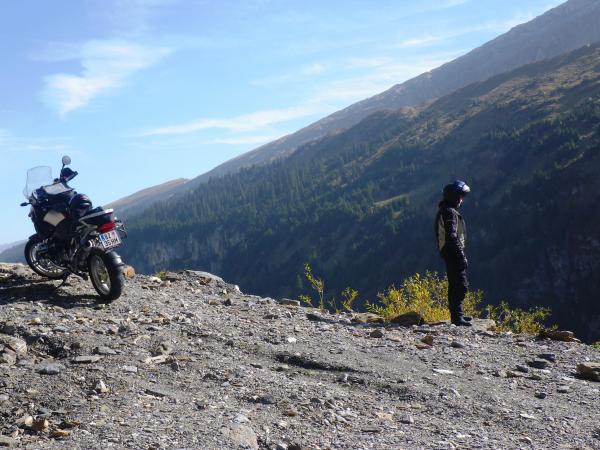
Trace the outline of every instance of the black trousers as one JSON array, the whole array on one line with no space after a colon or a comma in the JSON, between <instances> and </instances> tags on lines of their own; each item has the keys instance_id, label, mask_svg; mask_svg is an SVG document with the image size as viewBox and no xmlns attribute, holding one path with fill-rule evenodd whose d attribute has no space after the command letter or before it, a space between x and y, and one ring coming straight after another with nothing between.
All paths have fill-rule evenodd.
<instances>
[{"instance_id":1,"label":"black trousers","mask_svg":"<svg viewBox=\"0 0 600 450\"><path fill-rule=\"evenodd\" d=\"M467 273L467 269L462 260L453 255L441 254L446 264L446 269L448 281L448 299L450 312L452 321L459 320L463 315L463 302L469 286Z\"/></svg>"}]
</instances>

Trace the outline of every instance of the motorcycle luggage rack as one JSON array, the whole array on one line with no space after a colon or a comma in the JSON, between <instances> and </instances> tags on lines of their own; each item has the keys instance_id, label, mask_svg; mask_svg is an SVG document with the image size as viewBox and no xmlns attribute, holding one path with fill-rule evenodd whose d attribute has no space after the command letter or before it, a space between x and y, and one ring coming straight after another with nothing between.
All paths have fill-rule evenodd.
<instances>
[{"instance_id":1,"label":"motorcycle luggage rack","mask_svg":"<svg viewBox=\"0 0 600 450\"><path fill-rule=\"evenodd\" d=\"M93 219L103 216L108 215L112 215L114 211L113 209L106 209L108 210L104 210L93 213L80 218L79 221L80 222L88 226L93 225L97 225L96 221L92 220ZM90 221L89 223L87 222Z\"/></svg>"}]
</instances>

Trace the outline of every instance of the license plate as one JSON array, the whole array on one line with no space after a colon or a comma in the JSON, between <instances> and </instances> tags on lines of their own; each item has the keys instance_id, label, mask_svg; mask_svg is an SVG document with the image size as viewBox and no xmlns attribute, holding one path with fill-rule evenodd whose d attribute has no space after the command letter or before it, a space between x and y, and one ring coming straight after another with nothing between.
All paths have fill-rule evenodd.
<instances>
[{"instance_id":1,"label":"license plate","mask_svg":"<svg viewBox=\"0 0 600 450\"><path fill-rule=\"evenodd\" d=\"M103 248L106 249L113 248L121 244L121 240L116 230L113 230L99 235L99 240Z\"/></svg>"}]
</instances>

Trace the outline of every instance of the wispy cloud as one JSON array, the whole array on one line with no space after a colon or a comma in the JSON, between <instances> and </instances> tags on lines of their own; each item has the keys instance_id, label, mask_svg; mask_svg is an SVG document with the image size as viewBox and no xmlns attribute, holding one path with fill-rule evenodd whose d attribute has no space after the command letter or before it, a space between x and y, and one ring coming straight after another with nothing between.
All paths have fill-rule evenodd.
<instances>
[{"instance_id":1,"label":"wispy cloud","mask_svg":"<svg viewBox=\"0 0 600 450\"><path fill-rule=\"evenodd\" d=\"M468 26L447 31L437 34L428 34L405 39L392 46L395 48L402 48L425 47L440 43L441 42L474 33L486 32L503 33L518 25L528 22L537 16L537 12L534 11L518 12L507 20L499 20L489 21L478 25Z\"/></svg>"},{"instance_id":2,"label":"wispy cloud","mask_svg":"<svg viewBox=\"0 0 600 450\"><path fill-rule=\"evenodd\" d=\"M323 83L316 89L309 93L304 101L297 105L284 108L258 111L230 118L200 118L192 121L155 128L142 132L138 137L148 137L166 135L183 135L208 130L223 130L234 134L269 130L272 126L316 115L328 114L349 104L379 93L398 83L433 69L463 53L461 50L456 52L444 52L432 55L428 58L421 58L398 63L387 57L378 57L363 59L348 59L330 63L328 70L341 74L336 79ZM229 136L213 139L208 143L233 144L260 144L270 141L276 137L261 134L260 136ZM362 69L368 69L367 73L357 74L353 72L347 72L346 77L341 75L344 70Z\"/></svg>"},{"instance_id":3,"label":"wispy cloud","mask_svg":"<svg viewBox=\"0 0 600 450\"><path fill-rule=\"evenodd\" d=\"M59 151L71 149L71 145L69 143L67 138L47 137L25 137L17 136L5 129L0 129L0 152L5 153L15 153L43 151Z\"/></svg>"},{"instance_id":4,"label":"wispy cloud","mask_svg":"<svg viewBox=\"0 0 600 450\"><path fill-rule=\"evenodd\" d=\"M307 104L304 105L278 109L264 110L225 119L219 118L203 118L184 123L151 129L143 133L142 136L170 135L171 134L188 134L202 130L215 129L222 129L235 132L245 132L254 131L272 125L308 116L319 112L318 105Z\"/></svg>"},{"instance_id":5,"label":"wispy cloud","mask_svg":"<svg viewBox=\"0 0 600 450\"><path fill-rule=\"evenodd\" d=\"M441 2L442 7L445 8L449 8L462 5L470 2L470 0L446 0L443 2Z\"/></svg>"},{"instance_id":6,"label":"wispy cloud","mask_svg":"<svg viewBox=\"0 0 600 450\"><path fill-rule=\"evenodd\" d=\"M250 85L260 86L287 83L311 78L322 74L328 70L327 64L315 62L315 63L310 64L299 67L297 70L275 75L265 77L250 81Z\"/></svg>"},{"instance_id":7,"label":"wispy cloud","mask_svg":"<svg viewBox=\"0 0 600 450\"><path fill-rule=\"evenodd\" d=\"M9 132L8 131L4 129L0 129L0 149L2 149L6 147L6 146L10 141L11 136Z\"/></svg>"},{"instance_id":8,"label":"wispy cloud","mask_svg":"<svg viewBox=\"0 0 600 450\"><path fill-rule=\"evenodd\" d=\"M97 2L98 6L97 14L106 18L110 27L116 33L120 35L135 36L151 33L152 24L160 15L162 11L177 4L181 0L105 0L101 2Z\"/></svg>"},{"instance_id":9,"label":"wispy cloud","mask_svg":"<svg viewBox=\"0 0 600 450\"><path fill-rule=\"evenodd\" d=\"M394 85L402 82L438 67L464 53L461 49L450 52L442 52L431 55L427 58L420 58L409 60L399 63L391 59L383 58L379 59L379 65L375 65L376 59L372 61L372 65L368 73L349 77L342 77L329 83L318 90L311 99L312 103L341 107L380 93Z\"/></svg>"},{"instance_id":10,"label":"wispy cloud","mask_svg":"<svg viewBox=\"0 0 600 450\"><path fill-rule=\"evenodd\" d=\"M217 138L207 142L209 144L239 145L258 145L270 142L281 137L284 133L276 135L258 135L233 137Z\"/></svg>"},{"instance_id":11,"label":"wispy cloud","mask_svg":"<svg viewBox=\"0 0 600 450\"><path fill-rule=\"evenodd\" d=\"M408 39L404 40L397 44L397 48L402 48L421 47L433 44L439 42L444 39L444 36L439 36L427 35L426 36L422 36Z\"/></svg>"},{"instance_id":12,"label":"wispy cloud","mask_svg":"<svg viewBox=\"0 0 600 450\"><path fill-rule=\"evenodd\" d=\"M49 76L45 80L46 84L43 95L47 103L63 117L73 111L88 105L95 97L104 92L121 86L136 72L156 64L167 55L171 53L172 49L160 47L156 48L123 41L89 41L80 49L78 57L82 67L81 74L70 74L62 73ZM69 54L65 54L64 58L72 59Z\"/></svg>"}]
</instances>

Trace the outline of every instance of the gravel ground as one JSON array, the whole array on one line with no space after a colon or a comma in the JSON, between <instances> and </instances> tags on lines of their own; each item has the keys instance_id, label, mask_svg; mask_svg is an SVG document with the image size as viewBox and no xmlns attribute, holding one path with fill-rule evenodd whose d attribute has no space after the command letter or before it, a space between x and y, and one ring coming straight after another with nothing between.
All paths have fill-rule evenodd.
<instances>
[{"instance_id":1,"label":"gravel ground","mask_svg":"<svg viewBox=\"0 0 600 450\"><path fill-rule=\"evenodd\" d=\"M73 277L65 287L38 277L22 266L2 264L0 268L0 446L34 449L431 449L600 449L600 383L580 378L575 371L578 363L600 361L600 351L583 344L486 331L490 324L482 320L473 330L447 324L405 327L354 323L349 315L332 315L266 298L242 294L237 287L207 273L187 271L158 278L139 275L127 280L124 296L108 306L99 304L90 283Z\"/></svg>"}]
</instances>

